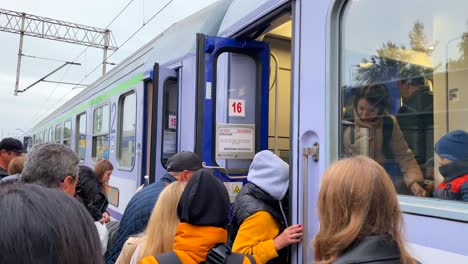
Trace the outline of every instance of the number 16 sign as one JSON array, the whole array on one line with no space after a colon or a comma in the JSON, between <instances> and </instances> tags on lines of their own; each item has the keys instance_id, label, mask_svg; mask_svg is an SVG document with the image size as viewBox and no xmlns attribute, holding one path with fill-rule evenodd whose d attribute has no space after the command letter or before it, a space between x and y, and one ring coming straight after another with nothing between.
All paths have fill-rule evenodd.
<instances>
[{"instance_id":1,"label":"number 16 sign","mask_svg":"<svg viewBox=\"0 0 468 264\"><path fill-rule=\"evenodd\" d=\"M229 99L229 116L244 117L245 117L245 100L241 99Z\"/></svg>"}]
</instances>

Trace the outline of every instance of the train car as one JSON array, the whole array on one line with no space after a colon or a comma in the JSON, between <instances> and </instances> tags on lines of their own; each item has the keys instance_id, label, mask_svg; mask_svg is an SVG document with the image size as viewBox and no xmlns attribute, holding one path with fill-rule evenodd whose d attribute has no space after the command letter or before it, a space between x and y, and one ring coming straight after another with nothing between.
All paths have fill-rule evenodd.
<instances>
[{"instance_id":1,"label":"train car","mask_svg":"<svg viewBox=\"0 0 468 264\"><path fill-rule=\"evenodd\" d=\"M425 69L417 76L424 78L433 97L431 115L434 127L428 134L433 143L447 132L457 129L468 130L464 117L466 113L465 100L467 35L466 26L467 16L460 7L466 6L465 1L373 0L265 0L259 1L227 0L217 2L172 26L92 85L38 124L32 130L33 143L52 142L67 144L77 152L84 164L92 166L97 159L105 158L117 165L111 179L110 210L113 218L119 219L137 186L143 183L143 175L149 175L152 183L164 174L166 160L177 151L192 150L202 157L205 167L212 168L218 177L223 180L233 201L245 181L247 171L254 154L261 150L270 149L290 164L290 182L288 216L291 223L301 223L306 228L303 243L292 247L290 263L313 263L312 240L319 226L316 208L321 177L328 164L346 155L344 148L344 132L349 125L351 88L380 83L386 85L391 96L391 113L397 114L402 104L400 89L403 69L408 65ZM423 263L468 263L468 203L400 194L399 199L404 215L406 235L413 255ZM424 175L437 185L443 179L438 171L437 157L431 149L429 159L436 162L421 164L434 175Z\"/></svg>"}]
</instances>

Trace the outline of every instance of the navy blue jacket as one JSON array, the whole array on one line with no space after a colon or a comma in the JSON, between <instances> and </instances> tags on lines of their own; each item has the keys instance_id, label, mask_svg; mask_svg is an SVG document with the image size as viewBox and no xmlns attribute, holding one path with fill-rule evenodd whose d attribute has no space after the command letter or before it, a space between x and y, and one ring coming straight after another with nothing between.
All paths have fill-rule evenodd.
<instances>
[{"instance_id":1,"label":"navy blue jacket","mask_svg":"<svg viewBox=\"0 0 468 264\"><path fill-rule=\"evenodd\" d=\"M128 204L121 219L118 236L110 255L106 259L106 264L114 264L118 257L126 240L127 240L129 236L135 235L144 232L154 207L161 191L165 188L168 183L173 183L176 179L167 173L161 180L146 187L134 195Z\"/></svg>"}]
</instances>

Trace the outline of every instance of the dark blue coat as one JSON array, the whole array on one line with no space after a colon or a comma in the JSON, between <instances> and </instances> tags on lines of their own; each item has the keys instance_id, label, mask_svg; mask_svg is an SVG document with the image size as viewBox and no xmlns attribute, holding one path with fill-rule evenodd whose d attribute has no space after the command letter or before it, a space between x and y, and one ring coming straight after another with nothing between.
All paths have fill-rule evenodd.
<instances>
[{"instance_id":1,"label":"dark blue coat","mask_svg":"<svg viewBox=\"0 0 468 264\"><path fill-rule=\"evenodd\" d=\"M126 240L127 240L129 236L135 235L141 233L145 230L153 209L160 194L167 184L175 181L176 179L170 175L166 174L161 180L146 187L132 197L125 210L120 223L119 233L111 253L106 260L106 264L114 264L118 257Z\"/></svg>"}]
</instances>

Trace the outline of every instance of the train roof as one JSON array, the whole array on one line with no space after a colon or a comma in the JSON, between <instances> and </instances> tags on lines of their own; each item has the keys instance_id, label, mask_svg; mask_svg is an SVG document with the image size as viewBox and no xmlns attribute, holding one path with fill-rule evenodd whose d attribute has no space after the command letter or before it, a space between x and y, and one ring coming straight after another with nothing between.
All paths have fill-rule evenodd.
<instances>
[{"instance_id":1,"label":"train roof","mask_svg":"<svg viewBox=\"0 0 468 264\"><path fill-rule=\"evenodd\" d=\"M128 72L127 68L133 68L137 65L144 65L143 69L151 69L154 63L166 64L181 58L195 51L196 45L196 33L203 33L209 35L216 35L219 29L227 10L230 6L232 0L220 0L175 23L135 52L126 58L103 77L96 80L87 88L69 100L52 113L42 120L31 129L32 131L39 129L47 123L53 120L64 112L76 106L83 101L93 96L100 91L111 85L115 85L116 80L122 78Z\"/></svg>"},{"instance_id":2,"label":"train roof","mask_svg":"<svg viewBox=\"0 0 468 264\"><path fill-rule=\"evenodd\" d=\"M261 16L264 11L270 9L267 7L278 5L285 1L277 0L258 0L254 1L250 0L233 0L228 10L225 15L218 32L217 36L229 36L231 33L236 31L236 29L244 27L249 21L252 16Z\"/></svg>"},{"instance_id":3,"label":"train roof","mask_svg":"<svg viewBox=\"0 0 468 264\"><path fill-rule=\"evenodd\" d=\"M168 29L158 36L154 42L154 48L151 52L147 60L147 66L152 67L155 62L162 64L167 64L183 57L188 54L195 53L196 45L196 33L202 33L208 35L217 35L219 29L225 15L231 3L231 0L222 0L224 1L219 1L212 5L171 26Z\"/></svg>"}]
</instances>

